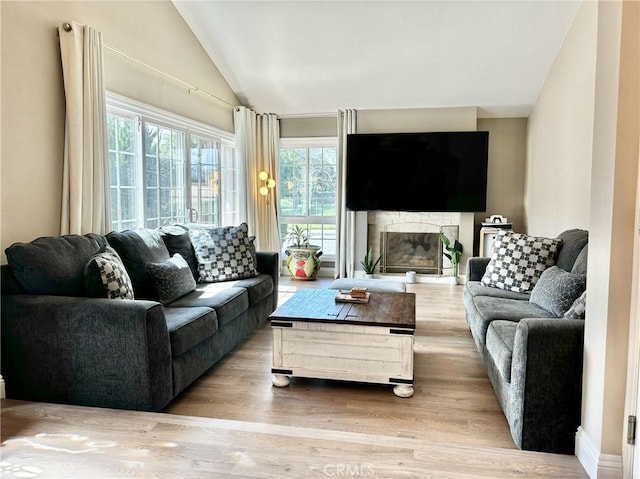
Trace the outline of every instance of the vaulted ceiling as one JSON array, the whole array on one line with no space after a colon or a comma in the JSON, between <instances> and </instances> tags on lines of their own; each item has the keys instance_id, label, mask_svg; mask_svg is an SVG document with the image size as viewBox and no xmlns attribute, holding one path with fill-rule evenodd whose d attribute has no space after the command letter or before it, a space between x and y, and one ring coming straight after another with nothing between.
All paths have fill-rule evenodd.
<instances>
[{"instance_id":1,"label":"vaulted ceiling","mask_svg":"<svg viewBox=\"0 0 640 479\"><path fill-rule=\"evenodd\" d=\"M340 108L373 109L478 106L480 116L510 117L528 115L579 7L580 1L555 0L449 1L236 1L172 0L177 9L241 101L260 112L273 112L283 115L333 112Z\"/></svg>"}]
</instances>

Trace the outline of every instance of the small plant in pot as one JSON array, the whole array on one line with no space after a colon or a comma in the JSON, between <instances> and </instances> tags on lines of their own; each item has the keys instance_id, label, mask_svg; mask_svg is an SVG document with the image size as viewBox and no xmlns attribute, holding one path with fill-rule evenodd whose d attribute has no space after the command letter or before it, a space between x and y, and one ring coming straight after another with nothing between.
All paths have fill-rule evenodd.
<instances>
[{"instance_id":1,"label":"small plant in pot","mask_svg":"<svg viewBox=\"0 0 640 479\"><path fill-rule=\"evenodd\" d=\"M286 266L290 273L292 279L305 280L315 280L320 267L320 257L322 253L319 246L309 244L309 229L301 225L293 225L287 232L288 245L285 252L286 258Z\"/></svg>"},{"instance_id":2,"label":"small plant in pot","mask_svg":"<svg viewBox=\"0 0 640 479\"><path fill-rule=\"evenodd\" d=\"M452 242L445 234L441 232L440 237L445 249L444 255L451 261L452 269L452 275L454 284L458 284L458 278L459 264L460 260L463 250L463 246L457 239Z\"/></svg>"},{"instance_id":3,"label":"small plant in pot","mask_svg":"<svg viewBox=\"0 0 640 479\"><path fill-rule=\"evenodd\" d=\"M372 278L376 267L382 259L380 255L375 261L372 253L372 249L369 249L367 253L363 259L360 263L363 267L365 274L365 278L370 279L368 278Z\"/></svg>"}]
</instances>

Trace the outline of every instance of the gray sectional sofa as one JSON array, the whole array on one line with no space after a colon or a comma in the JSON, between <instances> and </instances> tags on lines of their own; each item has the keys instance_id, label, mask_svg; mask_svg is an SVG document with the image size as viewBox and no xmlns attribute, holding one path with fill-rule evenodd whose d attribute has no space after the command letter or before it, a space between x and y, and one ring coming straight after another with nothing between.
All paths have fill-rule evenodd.
<instances>
[{"instance_id":1,"label":"gray sectional sofa","mask_svg":"<svg viewBox=\"0 0 640 479\"><path fill-rule=\"evenodd\" d=\"M481 282L491 258L469 258L463 297L468 325L488 373L489 378L508 422L514 442L521 449L570 454L574 452L575 434L581 418L581 393L583 354L584 319L575 319L575 305L569 312L562 314L562 309L551 311L538 305L547 303L532 300L533 292L515 292L485 285ZM562 232L558 237L561 241L555 262L556 271L564 277L584 278L586 285L586 270L588 231L575 229ZM585 299L583 294L574 304ZM561 272L571 272L575 277ZM547 296L555 291L545 291ZM566 304L572 304L573 296ZM556 286L551 282L551 290Z\"/></svg>"},{"instance_id":2,"label":"gray sectional sofa","mask_svg":"<svg viewBox=\"0 0 640 479\"><path fill-rule=\"evenodd\" d=\"M196 379L234 348L251 332L262 325L278 304L278 252L252 252L249 261L257 270L241 279L213 282L198 282L198 261L186 227L174 227L163 230L140 229L102 236L93 234L43 238L10 246L6 251L8 264L2 266L2 371L8 398L127 409L159 411ZM109 299L103 285L95 274L95 257L110 249L116 250L129 276L135 299ZM127 287L117 268L106 272L115 277L116 289L127 292ZM177 292L167 288L177 276L183 281L174 283Z\"/></svg>"}]
</instances>

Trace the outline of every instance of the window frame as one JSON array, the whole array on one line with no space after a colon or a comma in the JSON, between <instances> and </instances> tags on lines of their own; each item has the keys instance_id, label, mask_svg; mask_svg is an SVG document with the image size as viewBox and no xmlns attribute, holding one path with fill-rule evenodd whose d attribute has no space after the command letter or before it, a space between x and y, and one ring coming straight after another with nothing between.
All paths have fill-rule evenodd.
<instances>
[{"instance_id":1,"label":"window frame","mask_svg":"<svg viewBox=\"0 0 640 479\"><path fill-rule=\"evenodd\" d=\"M282 149L303 148L307 149L316 148L336 148L336 173L339 178L339 164L337 156L338 150L338 137L291 137L289 138L281 138L279 148ZM338 214L338 184L336 184L336 214L332 216L300 215L293 215L289 216L283 215L280 206L280 198L278 198L279 231L284 224L311 224L334 225L336 229L336 242L338 226L337 224ZM333 264L335 260L335 255L325 253L322 258L324 263ZM307 155L307 171L309 171L310 161L309 155ZM280 171L280 151L278 157L278 171ZM309 179L307 176L306 183L307 190L309 187Z\"/></svg>"},{"instance_id":2,"label":"window frame","mask_svg":"<svg viewBox=\"0 0 640 479\"><path fill-rule=\"evenodd\" d=\"M140 183L135 187L138 206L136 227L146 227L146 205L145 201L146 177L145 165L146 147L144 139L146 125L150 124L184 133L185 146L184 169L185 184L184 189L185 211L185 221L189 222L196 219L191 217L192 207L192 196L191 173L192 160L191 149L191 135L212 141L217 145L220 159L220 176L223 177L223 170L232 171L235 176L230 182L234 185L234 190L229 190L239 195L239 180L238 175L240 170L236 157L235 135L217 128L117 94L107 91L106 96L107 113L129 118L135 119L137 131L136 140L136 154L140 156L136 166L136 175ZM218 216L217 221L221 224L228 222L237 222L241 216L241 212L237 209L231 212L222 210L222 194L217 198L218 204ZM229 169L227 159L222 159L225 154L231 154L233 166ZM239 197L232 202L239 206ZM116 226L112 218L112 227Z\"/></svg>"}]
</instances>

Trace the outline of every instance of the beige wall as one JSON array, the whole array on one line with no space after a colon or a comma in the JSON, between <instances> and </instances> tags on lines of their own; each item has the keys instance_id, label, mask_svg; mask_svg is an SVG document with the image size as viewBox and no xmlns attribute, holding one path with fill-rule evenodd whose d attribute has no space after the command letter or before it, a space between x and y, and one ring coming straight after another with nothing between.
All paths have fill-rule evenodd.
<instances>
[{"instance_id":1,"label":"beige wall","mask_svg":"<svg viewBox=\"0 0 640 479\"><path fill-rule=\"evenodd\" d=\"M607 2L599 2L597 16L597 53L590 220L591 225L585 334L585 361L583 407L583 431L603 454L621 455L624 431L624 402L626 382L627 348L631 306L632 265L631 256L635 234L634 226L637 186L639 144L640 88L638 58L639 54L640 23L638 4L633 2Z\"/></svg>"},{"instance_id":2,"label":"beige wall","mask_svg":"<svg viewBox=\"0 0 640 479\"><path fill-rule=\"evenodd\" d=\"M475 213L476 235L480 227L480 223L490 216L495 214L505 216L513 225L514 231L525 232L524 217L524 195L526 164L526 147L528 120L524 118L487 118L478 120L477 125L478 131L489 131L489 157L487 195L487 213Z\"/></svg>"},{"instance_id":3,"label":"beige wall","mask_svg":"<svg viewBox=\"0 0 640 479\"><path fill-rule=\"evenodd\" d=\"M2 129L1 146L1 251L15 241L29 241L39 236L59 234L64 128L64 96L58 39L55 31L59 22L72 21L90 25L102 31L104 42L186 82L210 92L230 103L237 104L237 99L169 0L148 2L2 2L1 33L2 37L1 64ZM104 56L106 89L228 131L233 131L232 111L200 93L189 94L183 86L140 66L106 49Z\"/></svg>"},{"instance_id":4,"label":"beige wall","mask_svg":"<svg viewBox=\"0 0 640 479\"><path fill-rule=\"evenodd\" d=\"M280 118L280 136L283 138L332 137L337 137L337 118L335 115L328 117L314 117Z\"/></svg>"},{"instance_id":5,"label":"beige wall","mask_svg":"<svg viewBox=\"0 0 640 479\"><path fill-rule=\"evenodd\" d=\"M631 268L630 253L633 249L635 208L637 194L639 97L638 92L638 4L634 2L623 2L602 1L583 3L545 82L529 120L525 207L527 229L531 234L555 235L567 228L580 227L590 231L586 319L585 325L582 424L577 436L577 455L591 476L620 477L622 445L624 441L624 405L628 338L631 296ZM623 17L626 25L622 34Z\"/></svg>"},{"instance_id":6,"label":"beige wall","mask_svg":"<svg viewBox=\"0 0 640 479\"><path fill-rule=\"evenodd\" d=\"M530 234L554 236L569 228L588 228L589 222L591 172L593 130L593 108L595 69L596 15L597 2L584 2L545 81L529 119L529 126L525 196L525 228Z\"/></svg>"}]
</instances>

